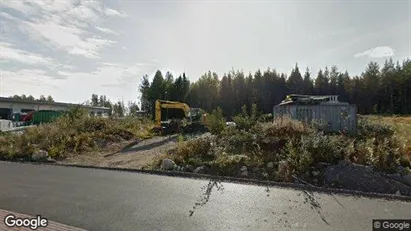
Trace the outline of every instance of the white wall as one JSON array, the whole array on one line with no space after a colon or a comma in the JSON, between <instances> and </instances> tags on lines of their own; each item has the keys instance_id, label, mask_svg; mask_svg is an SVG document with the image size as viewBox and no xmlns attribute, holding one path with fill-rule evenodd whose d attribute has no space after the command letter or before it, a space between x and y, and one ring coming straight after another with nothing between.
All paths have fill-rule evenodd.
<instances>
[{"instance_id":1,"label":"white wall","mask_svg":"<svg viewBox=\"0 0 411 231\"><path fill-rule=\"evenodd\" d=\"M10 108L12 109L12 113L21 113L22 108L23 109L40 110L55 110L57 111L62 110L66 110L69 108L66 106L49 105L45 104L46 105L40 104L32 104L16 103L0 102L0 108ZM98 111L101 111L103 115L105 113L103 110L88 108L85 109L90 113L93 111L96 115Z\"/></svg>"}]
</instances>

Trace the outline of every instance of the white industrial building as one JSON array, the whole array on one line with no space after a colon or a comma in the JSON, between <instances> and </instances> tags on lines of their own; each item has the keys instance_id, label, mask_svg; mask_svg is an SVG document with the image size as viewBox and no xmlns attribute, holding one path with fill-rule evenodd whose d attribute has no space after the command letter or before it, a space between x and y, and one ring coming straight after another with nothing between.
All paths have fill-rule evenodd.
<instances>
[{"instance_id":1,"label":"white industrial building","mask_svg":"<svg viewBox=\"0 0 411 231\"><path fill-rule=\"evenodd\" d=\"M30 101L12 98L0 97L0 119L4 119L8 120L12 119L12 115L16 113L25 114L31 111L46 110L64 111L68 110L72 106L79 106L87 110L90 115L103 116L108 116L111 110L110 108L81 105L68 103L54 102L46 102Z\"/></svg>"}]
</instances>

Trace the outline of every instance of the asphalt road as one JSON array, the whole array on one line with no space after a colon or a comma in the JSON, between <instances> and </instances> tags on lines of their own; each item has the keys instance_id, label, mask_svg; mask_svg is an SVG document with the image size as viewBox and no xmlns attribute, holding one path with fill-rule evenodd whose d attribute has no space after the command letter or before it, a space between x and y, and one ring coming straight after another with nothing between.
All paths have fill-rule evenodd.
<instances>
[{"instance_id":1,"label":"asphalt road","mask_svg":"<svg viewBox=\"0 0 411 231\"><path fill-rule=\"evenodd\" d=\"M230 183L219 183L202 180L103 170L74 168L45 165L35 165L0 162L0 208L31 215L40 215L54 221L90 230L292 230L372 230L372 219L384 218L399 219L411 218L411 203L396 201L314 193L289 189Z\"/></svg>"}]
</instances>

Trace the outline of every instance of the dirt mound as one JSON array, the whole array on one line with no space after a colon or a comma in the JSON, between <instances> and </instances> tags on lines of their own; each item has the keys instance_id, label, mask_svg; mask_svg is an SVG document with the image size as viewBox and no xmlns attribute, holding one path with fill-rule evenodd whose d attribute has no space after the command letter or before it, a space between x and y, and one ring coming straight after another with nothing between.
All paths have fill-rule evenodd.
<instances>
[{"instance_id":1,"label":"dirt mound","mask_svg":"<svg viewBox=\"0 0 411 231\"><path fill-rule=\"evenodd\" d=\"M383 174L375 171L369 166L359 165L344 161L337 164L329 167L325 170L324 175L325 186L342 188L361 191L394 194L399 192L402 195L406 195L411 196L411 187L408 186L396 180L387 177Z\"/></svg>"}]
</instances>

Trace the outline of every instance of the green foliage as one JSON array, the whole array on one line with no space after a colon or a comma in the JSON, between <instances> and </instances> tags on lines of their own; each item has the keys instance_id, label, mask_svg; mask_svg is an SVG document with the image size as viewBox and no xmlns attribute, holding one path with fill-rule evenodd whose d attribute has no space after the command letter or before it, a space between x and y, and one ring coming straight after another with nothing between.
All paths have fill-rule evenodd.
<instances>
[{"instance_id":1,"label":"green foliage","mask_svg":"<svg viewBox=\"0 0 411 231\"><path fill-rule=\"evenodd\" d=\"M233 121L235 122L236 126L237 129L241 130L245 130L247 131L257 124L258 118L257 104L252 104L251 111L250 115L247 111L247 106L245 105L242 106L242 110L241 114L237 115L233 117Z\"/></svg>"},{"instance_id":2,"label":"green foliage","mask_svg":"<svg viewBox=\"0 0 411 231\"><path fill-rule=\"evenodd\" d=\"M267 122L271 122L275 119L274 118L272 113L267 113L269 114L264 114L261 116L260 117L258 121L259 122L263 122L261 123Z\"/></svg>"},{"instance_id":3,"label":"green foliage","mask_svg":"<svg viewBox=\"0 0 411 231\"><path fill-rule=\"evenodd\" d=\"M344 159L347 146L347 141L342 136L336 135L325 135L321 133L313 133L308 135L304 135L299 139L292 139L287 142L285 148L283 150L287 159L294 169L299 173L304 173L306 172L317 163L322 162L333 164L337 163L340 160Z\"/></svg>"},{"instance_id":4,"label":"green foliage","mask_svg":"<svg viewBox=\"0 0 411 231\"><path fill-rule=\"evenodd\" d=\"M11 98L19 100L29 101L46 102L54 102L54 100L50 95L46 97L43 95L40 96L39 99L35 99L34 97L30 95L27 98L27 96L23 94L24 95L18 96L20 95L15 95L8 98Z\"/></svg>"},{"instance_id":5,"label":"green foliage","mask_svg":"<svg viewBox=\"0 0 411 231\"><path fill-rule=\"evenodd\" d=\"M221 133L224 129L226 125L226 122L223 116L223 112L222 112L221 108L218 107L217 109L213 110L213 112L209 115L208 120L209 121L207 126L211 133L216 135L221 134Z\"/></svg>"},{"instance_id":6,"label":"green foliage","mask_svg":"<svg viewBox=\"0 0 411 231\"><path fill-rule=\"evenodd\" d=\"M360 118L358 121L357 130L358 136L362 138L384 137L390 137L394 135L394 129L389 125L371 121L371 120L364 118Z\"/></svg>"},{"instance_id":7,"label":"green foliage","mask_svg":"<svg viewBox=\"0 0 411 231\"><path fill-rule=\"evenodd\" d=\"M407 148L388 128L367 122L361 128L359 134L346 135L342 134L332 134L324 133L314 127L286 117L276 119L270 123L261 123L257 122L254 126L247 130L229 126L224 129L218 137L180 143L178 148L168 156L180 164L190 164L195 166L204 165L210 166L218 174L237 176L240 167L244 165L250 168L254 166L263 167L269 162L273 162L275 166L271 173L267 175L258 175L284 181L291 181L293 175L302 175L311 174L312 169L317 169L320 162L334 164L341 160L348 160L354 163L372 166L379 170L386 172L394 172L399 164L406 168L410 168L411 161L406 154Z\"/></svg>"},{"instance_id":8,"label":"green foliage","mask_svg":"<svg viewBox=\"0 0 411 231\"><path fill-rule=\"evenodd\" d=\"M208 138L198 138L195 139L179 143L177 147L169 151L170 158L173 158L176 163L180 165L188 164L195 165L199 165L201 161L210 160L214 159L214 156L209 153L211 146L212 139Z\"/></svg>"},{"instance_id":9,"label":"green foliage","mask_svg":"<svg viewBox=\"0 0 411 231\"><path fill-rule=\"evenodd\" d=\"M55 121L51 123L29 128L28 128L20 135L6 134L0 137L0 157L5 159L22 157L27 158L37 150L43 150L48 151L50 156L57 157L64 157L68 154L72 154L95 150L98 146L96 141L115 142L123 140L130 140L134 138L149 138L153 135L150 131L153 126L151 120L128 117L124 119L115 119L96 117L89 117L80 107L73 107L66 113Z\"/></svg>"}]
</instances>

